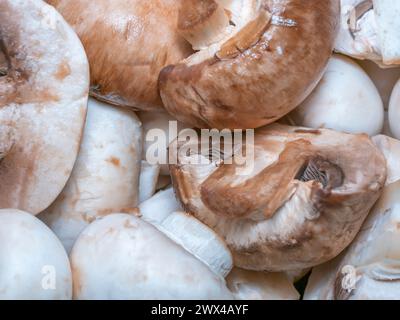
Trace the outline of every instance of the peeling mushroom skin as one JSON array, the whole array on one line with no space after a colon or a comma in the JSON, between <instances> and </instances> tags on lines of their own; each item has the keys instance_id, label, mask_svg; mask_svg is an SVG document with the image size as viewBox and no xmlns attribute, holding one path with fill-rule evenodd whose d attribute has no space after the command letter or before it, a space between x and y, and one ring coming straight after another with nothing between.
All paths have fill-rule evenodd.
<instances>
[{"instance_id":1,"label":"peeling mushroom skin","mask_svg":"<svg viewBox=\"0 0 400 320\"><path fill-rule=\"evenodd\" d=\"M185 210L192 214L224 238L232 252L236 266L245 269L276 272L307 268L317 265L335 257L353 240L372 206L378 198L384 185L386 177L386 164L383 155L366 135L353 135L336 132L324 129L315 130L276 124L256 130L254 144L254 163L246 165L226 164L222 161L202 165L189 163L187 153L178 153L182 145L175 142L169 147L178 154L178 164L170 166L175 191ZM244 174L238 174L238 170L250 169Z\"/></svg>"},{"instance_id":2,"label":"peeling mushroom skin","mask_svg":"<svg viewBox=\"0 0 400 320\"><path fill-rule=\"evenodd\" d=\"M399 253L400 233L400 207L399 203L400 195L400 180L386 186L381 197L374 207L364 224L361 230L349 248L343 254L333 261L320 266L314 269L307 287L305 296L306 300L316 299L339 300L398 300L400 288L400 257Z\"/></svg>"},{"instance_id":3,"label":"peeling mushroom skin","mask_svg":"<svg viewBox=\"0 0 400 320\"><path fill-rule=\"evenodd\" d=\"M0 300L21 300L25 299L34 300L66 300L72 298L72 278L70 264L66 253L62 245L54 234L38 219L31 214L19 210L11 209L0 209Z\"/></svg>"},{"instance_id":4,"label":"peeling mushroom skin","mask_svg":"<svg viewBox=\"0 0 400 320\"><path fill-rule=\"evenodd\" d=\"M96 221L83 231L73 248L70 258L72 266L74 283L74 299L160 299L164 300L187 299L233 299L233 296L226 287L224 279L211 271L206 265L154 227L146 222L136 217L124 214L113 214Z\"/></svg>"},{"instance_id":5,"label":"peeling mushroom skin","mask_svg":"<svg viewBox=\"0 0 400 320\"><path fill-rule=\"evenodd\" d=\"M80 38L85 48L89 59L91 71L91 95L103 101L116 105L128 107L138 110L158 110L163 108L157 86L157 81L160 70L168 64L175 63L188 56L193 52L190 46L178 33L176 29L179 5L183 0L112 0L47 0L48 3L54 5L75 30Z\"/></svg>"},{"instance_id":6,"label":"peeling mushroom skin","mask_svg":"<svg viewBox=\"0 0 400 320\"><path fill-rule=\"evenodd\" d=\"M42 1L0 0L0 61L1 68L0 73L0 208L16 208L36 214L48 207L55 199L64 187L71 173L78 151L85 119L89 84L88 62L83 48L78 38L73 31L56 11Z\"/></svg>"},{"instance_id":7,"label":"peeling mushroom skin","mask_svg":"<svg viewBox=\"0 0 400 320\"><path fill-rule=\"evenodd\" d=\"M142 140L142 129L141 124L133 111L125 110L91 99L89 100L87 119L79 154L71 176L65 188L52 205L38 216L55 232L69 253L81 231L91 222L97 218L127 208L135 208L139 203L139 175L141 162Z\"/></svg>"},{"instance_id":8,"label":"peeling mushroom skin","mask_svg":"<svg viewBox=\"0 0 400 320\"><path fill-rule=\"evenodd\" d=\"M180 121L202 128L256 128L275 121L291 111L308 96L320 80L333 48L339 21L339 1L335 0L302 1L290 0L272 0L254 1L235 0L231 1L203 1L211 6L216 3L224 8L231 20L226 27L228 36L191 56L178 64L166 67L160 72L159 85L162 99L166 109ZM190 26L189 19L198 13L198 6L186 6L181 10L179 25ZM202 22L206 27L215 23L212 14L210 20ZM197 25L193 25L193 30L197 30ZM203 35L199 38L204 42Z\"/></svg>"}]
</instances>

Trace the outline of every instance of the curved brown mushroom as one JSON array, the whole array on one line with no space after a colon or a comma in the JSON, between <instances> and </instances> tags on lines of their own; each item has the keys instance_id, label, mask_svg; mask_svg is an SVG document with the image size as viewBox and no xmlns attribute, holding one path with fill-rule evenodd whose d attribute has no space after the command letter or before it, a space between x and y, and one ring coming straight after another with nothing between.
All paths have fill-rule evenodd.
<instances>
[{"instance_id":1,"label":"curved brown mushroom","mask_svg":"<svg viewBox=\"0 0 400 320\"><path fill-rule=\"evenodd\" d=\"M87 53L91 70L91 95L100 100L116 105L129 107L139 110L146 110L161 109L162 105L157 86L157 81L160 70L168 64L175 63L186 57L192 53L190 46L176 31L178 15L178 7L183 0L98 0L94 1L80 0L45 0L50 4L54 5L75 30L82 41Z\"/></svg>"},{"instance_id":2,"label":"curved brown mushroom","mask_svg":"<svg viewBox=\"0 0 400 320\"><path fill-rule=\"evenodd\" d=\"M50 6L39 0L26 1L20 0L0 0L0 161L0 208L15 208L36 214L50 205L61 191L69 178L77 155L85 119L89 85L88 62L83 48L77 36L60 15Z\"/></svg>"},{"instance_id":3,"label":"curved brown mushroom","mask_svg":"<svg viewBox=\"0 0 400 320\"><path fill-rule=\"evenodd\" d=\"M192 42L193 47L203 49L178 64L169 66L163 69L160 75L159 84L162 99L167 110L179 120L197 127L230 128L256 128L275 121L291 111L303 101L319 82L332 51L338 27L340 7L338 0L299 1L295 0L207 0L197 1L186 1L180 11L179 28L188 41Z\"/></svg>"},{"instance_id":4,"label":"curved brown mushroom","mask_svg":"<svg viewBox=\"0 0 400 320\"><path fill-rule=\"evenodd\" d=\"M171 166L171 173L176 193L186 211L192 214L224 237L234 256L235 265L245 269L275 271L285 271L312 267L333 258L349 245L354 238L371 208L380 195L386 179L386 164L383 156L366 135L352 135L326 130L309 130L297 127L289 127L276 124L256 130L254 145L254 162L246 165L224 163L228 159L201 164L189 163L189 158L206 160L209 155L193 152L189 156L184 142L179 144L177 139L170 147L173 154L177 153L178 164ZM250 170L243 175L245 167Z\"/></svg>"}]
</instances>

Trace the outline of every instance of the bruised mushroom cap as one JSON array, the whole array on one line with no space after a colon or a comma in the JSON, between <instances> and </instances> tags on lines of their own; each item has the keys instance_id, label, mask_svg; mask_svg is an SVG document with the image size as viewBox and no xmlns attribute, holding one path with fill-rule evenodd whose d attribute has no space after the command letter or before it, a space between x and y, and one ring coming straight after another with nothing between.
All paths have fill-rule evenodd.
<instances>
[{"instance_id":1,"label":"bruised mushroom cap","mask_svg":"<svg viewBox=\"0 0 400 320\"><path fill-rule=\"evenodd\" d=\"M153 226L137 217L124 214L113 214L96 221L83 231L74 246L71 256L74 284L74 299L233 299L232 295L226 287L223 277L215 273L194 256ZM207 244L204 238L199 244ZM192 235L196 237L196 233Z\"/></svg>"},{"instance_id":2,"label":"bruised mushroom cap","mask_svg":"<svg viewBox=\"0 0 400 320\"><path fill-rule=\"evenodd\" d=\"M395 138L400 139L400 79L395 86L392 93L390 100L389 107L389 120L390 130L394 136Z\"/></svg>"},{"instance_id":3,"label":"bruised mushroom cap","mask_svg":"<svg viewBox=\"0 0 400 320\"><path fill-rule=\"evenodd\" d=\"M320 266L314 269L305 293L305 298L309 300L319 299L340 300L353 300L398 299L400 287L400 256L399 252L400 236L400 180L385 187L382 196L374 207L356 238L348 249L343 254L333 261Z\"/></svg>"},{"instance_id":4,"label":"bruised mushroom cap","mask_svg":"<svg viewBox=\"0 0 400 320\"><path fill-rule=\"evenodd\" d=\"M227 160L210 161L206 164L193 164L188 160L197 158L207 161L207 156L195 151L188 157L185 143L174 142L170 147L173 153L178 155L177 165L171 165L171 173L176 193L186 211L192 214L223 237L233 253L235 265L245 269L275 271L285 271L312 267L335 257L353 240L370 209L378 198L386 178L386 164L383 156L366 135L351 135L323 129L319 130L312 130L275 124L255 131L253 161L247 161L244 165L233 163L223 164Z\"/></svg>"},{"instance_id":5,"label":"bruised mushroom cap","mask_svg":"<svg viewBox=\"0 0 400 320\"><path fill-rule=\"evenodd\" d=\"M290 282L286 275L282 273L271 273L251 271L237 268L234 268L228 276L227 279L227 286L232 292L237 300L299 300L300 295L295 288L292 282Z\"/></svg>"},{"instance_id":6,"label":"bruised mushroom cap","mask_svg":"<svg viewBox=\"0 0 400 320\"><path fill-rule=\"evenodd\" d=\"M91 76L91 95L99 99L112 104L129 107L139 110L146 110L163 109L157 86L157 81L160 70L167 65L175 63L188 56L193 52L189 45L177 32L176 28L178 16L178 9L181 2L187 0L153 0L149 1L137 0L98 0L94 1L78 0L46 0L59 11L75 30L82 41L89 59Z\"/></svg>"},{"instance_id":7,"label":"bruised mushroom cap","mask_svg":"<svg viewBox=\"0 0 400 320\"><path fill-rule=\"evenodd\" d=\"M50 205L61 191L70 175L77 155L86 113L86 108L89 84L89 75L87 59L82 46L74 32L54 9L41 1L3 0L0 3L0 49L7 60L7 66L0 74L0 208L18 208L36 214Z\"/></svg>"},{"instance_id":8,"label":"bruised mushroom cap","mask_svg":"<svg viewBox=\"0 0 400 320\"><path fill-rule=\"evenodd\" d=\"M72 299L72 279L70 266L68 257L63 247L57 238L41 221L30 214L25 212L13 209L1 209L0 215L0 300L9 299L31 299L35 300Z\"/></svg>"},{"instance_id":9,"label":"bruised mushroom cap","mask_svg":"<svg viewBox=\"0 0 400 320\"><path fill-rule=\"evenodd\" d=\"M304 102L289 115L296 125L313 128L324 128L351 133L365 133L371 136L381 133L384 122L384 109L381 97L375 85L361 67L349 58L339 55L334 55L329 62L325 75L317 87Z\"/></svg>"},{"instance_id":10,"label":"bruised mushroom cap","mask_svg":"<svg viewBox=\"0 0 400 320\"><path fill-rule=\"evenodd\" d=\"M197 127L206 128L255 128L275 121L291 111L308 96L320 80L333 48L339 17L339 4L338 0L316 1L279 0L247 1L243 0L223 1L201 1L203 8L194 1L186 1L180 12L180 26L189 41L193 41L193 37L187 37L188 30L195 32L205 32L199 38L195 37L194 47L204 43L204 36L215 42L176 65L166 67L160 74L159 85L162 99L167 110L179 120ZM225 31L221 31L220 25L215 23L215 14L220 15L219 22L223 19L222 12L230 19L225 19ZM219 33L227 33L223 40L219 40ZM215 30L216 34L209 34L211 30ZM219 10L221 6L226 10ZM197 27L200 22L202 27Z\"/></svg>"},{"instance_id":11,"label":"bruised mushroom cap","mask_svg":"<svg viewBox=\"0 0 400 320\"><path fill-rule=\"evenodd\" d=\"M142 141L142 130L141 123L133 112L129 110L125 110L90 99L88 107L87 120L78 157L67 185L52 205L38 216L55 232L69 253L81 231L91 222L97 218L127 208L132 208L138 206L139 186L139 174L141 161Z\"/></svg>"}]
</instances>

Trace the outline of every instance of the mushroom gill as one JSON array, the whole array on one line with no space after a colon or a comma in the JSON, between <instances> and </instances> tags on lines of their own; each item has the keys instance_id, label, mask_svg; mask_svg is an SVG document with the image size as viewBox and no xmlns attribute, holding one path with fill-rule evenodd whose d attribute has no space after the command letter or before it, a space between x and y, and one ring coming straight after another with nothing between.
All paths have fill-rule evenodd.
<instances>
[{"instance_id":1,"label":"mushroom gill","mask_svg":"<svg viewBox=\"0 0 400 320\"><path fill-rule=\"evenodd\" d=\"M371 208L379 196L386 179L386 167L384 157L367 135L351 135L323 129L319 130L312 130L275 124L256 130L252 156L243 164L225 160L199 164L187 162L187 155L178 151L185 146L175 142L170 145L171 152L178 154L178 163L170 166L175 191L186 211L192 214L224 237L233 253L236 266L253 270L282 271L312 267L335 257L352 241Z\"/></svg>"}]
</instances>

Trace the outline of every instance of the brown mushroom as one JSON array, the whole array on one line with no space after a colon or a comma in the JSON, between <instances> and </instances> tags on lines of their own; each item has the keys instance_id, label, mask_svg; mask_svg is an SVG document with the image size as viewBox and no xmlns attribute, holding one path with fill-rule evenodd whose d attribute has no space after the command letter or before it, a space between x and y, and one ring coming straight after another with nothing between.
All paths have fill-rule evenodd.
<instances>
[{"instance_id":1,"label":"brown mushroom","mask_svg":"<svg viewBox=\"0 0 400 320\"><path fill-rule=\"evenodd\" d=\"M164 68L160 74L159 85L162 99L167 110L179 120L197 127L230 128L256 128L275 121L291 111L303 101L315 87L321 78L332 51L339 23L340 7L338 0L299 1L295 0L265 0L261 1L249 0L209 0L195 1L188 1L181 7L178 26L183 36L192 43L193 48L201 50L177 64Z\"/></svg>"},{"instance_id":2,"label":"brown mushroom","mask_svg":"<svg viewBox=\"0 0 400 320\"><path fill-rule=\"evenodd\" d=\"M367 135L353 135L326 130L313 130L276 124L256 130L254 142L254 161L243 165L235 163L225 164L230 157L224 156L224 160L206 161L211 155L197 153L193 148L191 153L187 153L187 145L178 138L170 147L172 154L177 154L177 164L170 166L175 191L185 210L190 213L224 237L234 256L235 265L243 269L274 271L286 271L311 267L317 265L335 257L353 240L369 211L381 193L386 177L386 166L384 157ZM191 162L189 158L201 160L202 164Z\"/></svg>"},{"instance_id":3,"label":"brown mushroom","mask_svg":"<svg viewBox=\"0 0 400 320\"><path fill-rule=\"evenodd\" d=\"M157 81L160 70L165 66L179 61L192 53L190 46L176 31L178 15L178 7L183 0L98 0L94 1L82 0L46 0L51 4L62 14L75 30L82 41L89 59L91 71L91 95L96 98L115 105L125 106L140 110L162 109L162 105L157 86Z\"/></svg>"},{"instance_id":4,"label":"brown mushroom","mask_svg":"<svg viewBox=\"0 0 400 320\"><path fill-rule=\"evenodd\" d=\"M89 85L89 73L87 59L83 48L77 36L60 15L50 6L39 0L26 1L20 0L0 0L0 7L0 208L15 208L36 214L50 205L62 190L70 175L77 155L85 119Z\"/></svg>"}]
</instances>

